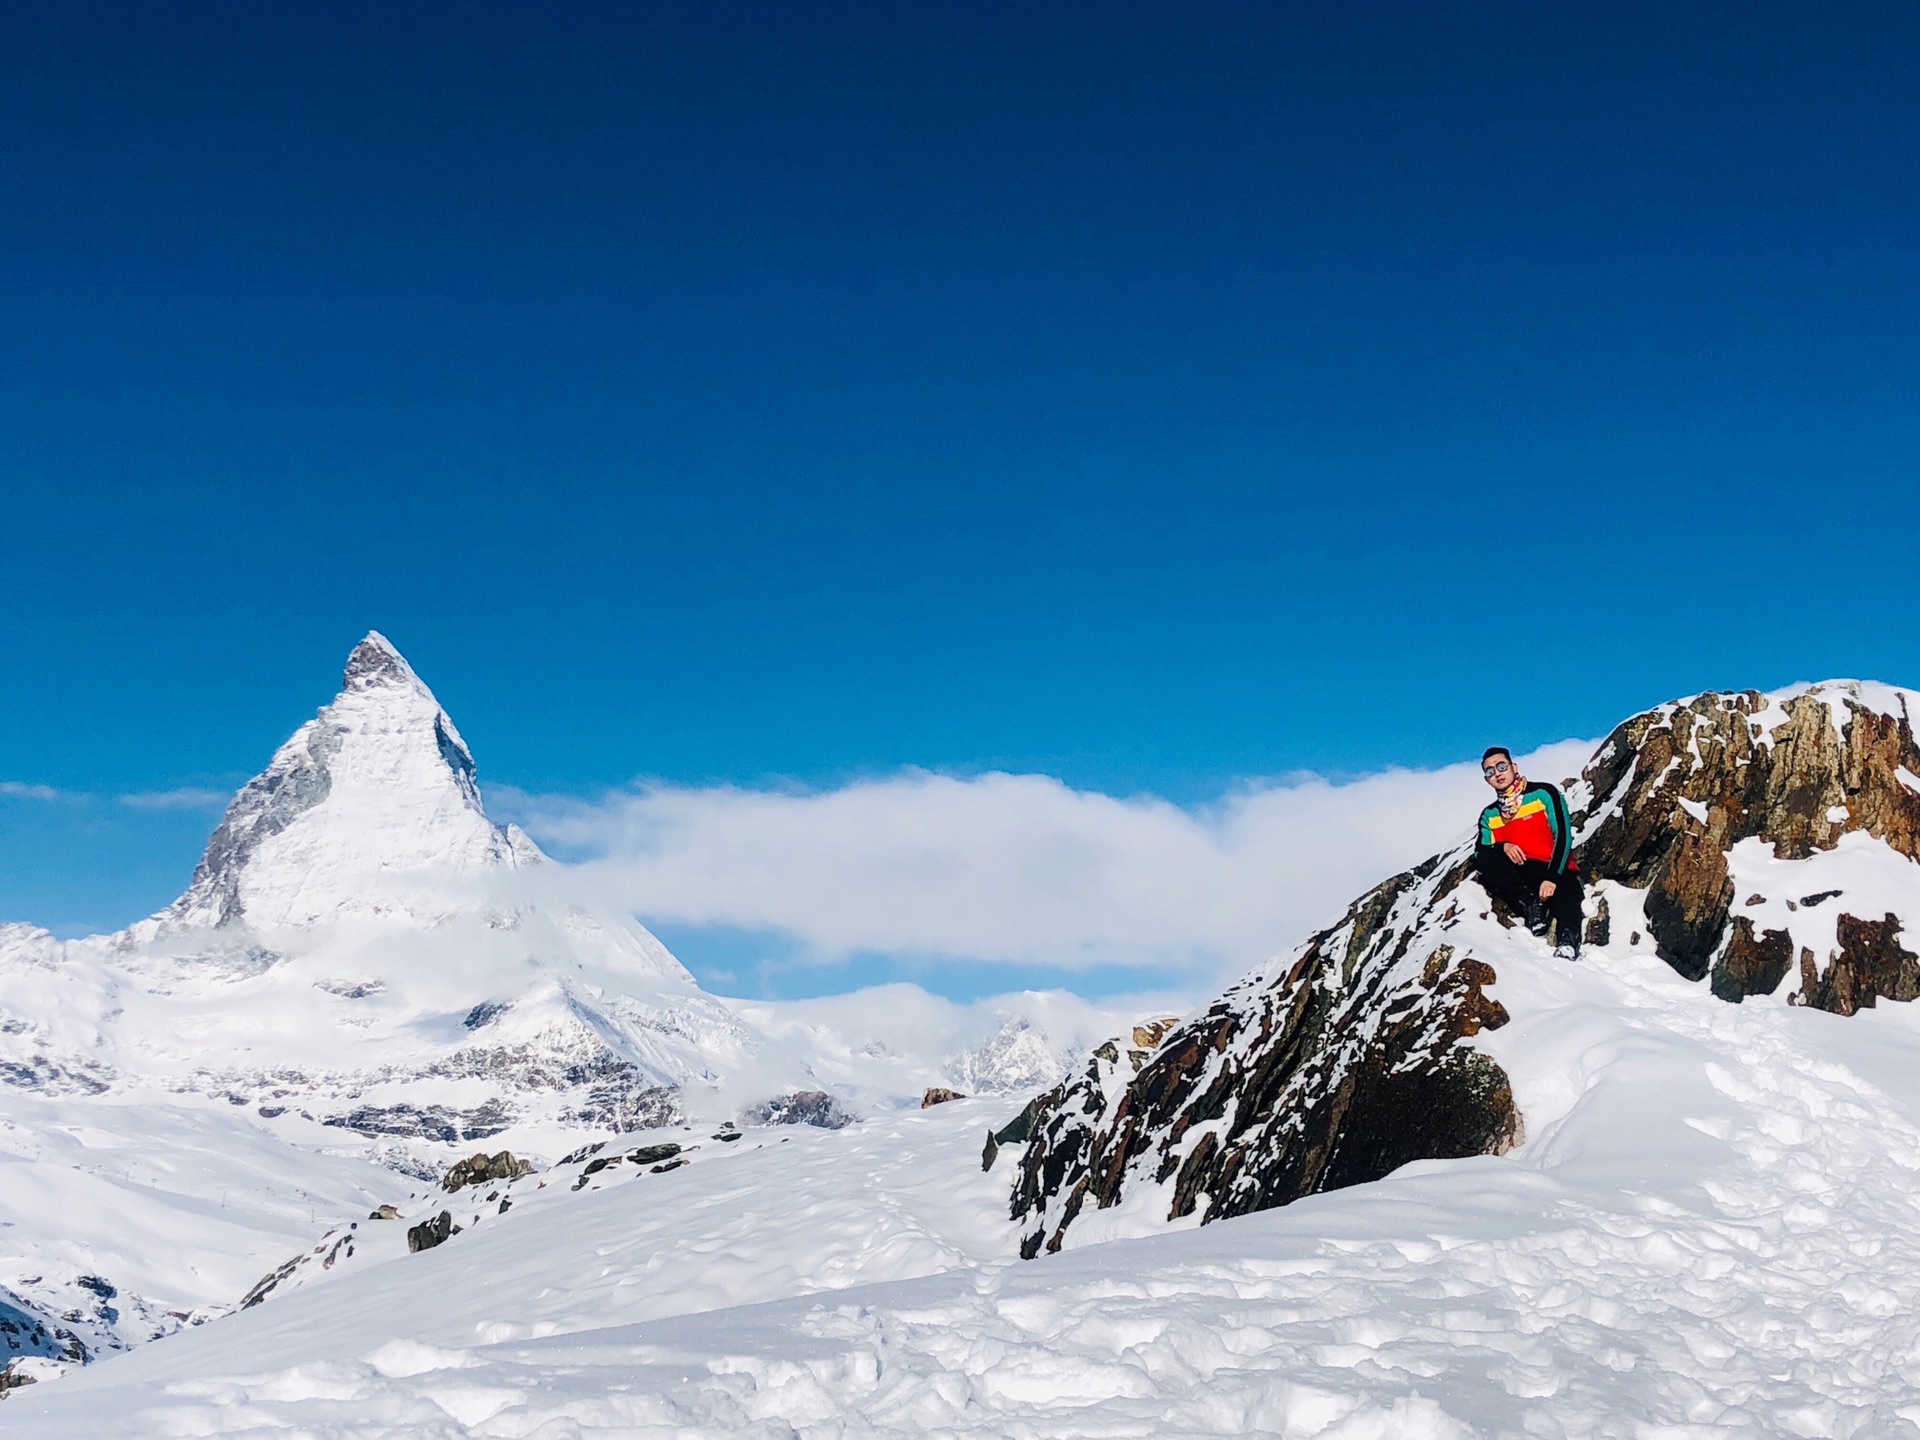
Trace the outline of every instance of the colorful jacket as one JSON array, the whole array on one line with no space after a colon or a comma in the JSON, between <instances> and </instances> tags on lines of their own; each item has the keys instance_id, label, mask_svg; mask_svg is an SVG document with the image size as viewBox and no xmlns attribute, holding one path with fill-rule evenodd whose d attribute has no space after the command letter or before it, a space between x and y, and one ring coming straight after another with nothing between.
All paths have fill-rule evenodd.
<instances>
[{"instance_id":1,"label":"colorful jacket","mask_svg":"<svg viewBox=\"0 0 1920 1440\"><path fill-rule=\"evenodd\" d=\"M1556 787L1547 783L1529 782L1522 792L1513 818L1504 817L1497 802L1484 807L1479 820L1478 851L1484 852L1507 843L1516 843L1529 858L1548 862L1553 877L1578 868L1571 854L1572 828L1562 792Z\"/></svg>"}]
</instances>

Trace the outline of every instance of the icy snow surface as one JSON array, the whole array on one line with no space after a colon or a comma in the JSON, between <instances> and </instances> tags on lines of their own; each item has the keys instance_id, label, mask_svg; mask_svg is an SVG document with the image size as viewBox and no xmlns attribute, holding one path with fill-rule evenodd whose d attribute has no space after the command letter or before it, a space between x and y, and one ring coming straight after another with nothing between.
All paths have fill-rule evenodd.
<instances>
[{"instance_id":1,"label":"icy snow surface","mask_svg":"<svg viewBox=\"0 0 1920 1440\"><path fill-rule=\"evenodd\" d=\"M1568 966L1523 934L1469 914L1453 936L1495 965L1512 1024L1479 1038L1512 1074L1530 1140L1506 1157L1415 1164L1380 1182L1209 1227L1170 1230L1143 1215L1138 1234L1019 1263L1005 1211L1008 1164L980 1173L979 1140L1013 1103L979 1099L875 1119L841 1132L755 1130L736 1143L684 1131L692 1163L664 1174L628 1166L598 1190L550 1184L507 1214L484 1217L437 1250L377 1262L14 1396L0 1405L9 1434L39 1437L294 1435L320 1440L420 1437L1313 1436L1920 1437L1920 1016L1893 1004L1846 1019L1777 1002L1724 1005L1634 943L1638 895L1606 884L1615 942Z\"/></svg>"}]
</instances>

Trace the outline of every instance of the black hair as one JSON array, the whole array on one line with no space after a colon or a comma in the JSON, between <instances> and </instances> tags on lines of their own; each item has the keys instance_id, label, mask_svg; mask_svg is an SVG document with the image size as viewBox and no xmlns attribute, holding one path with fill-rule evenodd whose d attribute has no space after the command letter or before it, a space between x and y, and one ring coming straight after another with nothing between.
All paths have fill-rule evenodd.
<instances>
[{"instance_id":1,"label":"black hair","mask_svg":"<svg viewBox=\"0 0 1920 1440\"><path fill-rule=\"evenodd\" d=\"M1483 753L1481 760L1482 767L1492 758L1497 755L1505 758L1511 763L1513 758L1511 752L1505 746L1495 745L1487 748Z\"/></svg>"}]
</instances>

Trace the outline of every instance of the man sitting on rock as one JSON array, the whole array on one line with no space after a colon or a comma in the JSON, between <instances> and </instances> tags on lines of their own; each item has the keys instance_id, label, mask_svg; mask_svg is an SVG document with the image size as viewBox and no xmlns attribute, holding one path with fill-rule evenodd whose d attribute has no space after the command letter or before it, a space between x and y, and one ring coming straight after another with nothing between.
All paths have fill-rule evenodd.
<instances>
[{"instance_id":1,"label":"man sitting on rock","mask_svg":"<svg viewBox=\"0 0 1920 1440\"><path fill-rule=\"evenodd\" d=\"M1576 961L1581 943L1583 880L1571 853L1571 824L1562 791L1550 784L1530 782L1520 774L1505 746L1488 747L1482 758L1482 775L1495 793L1495 801L1481 812L1474 867L1486 891L1525 915L1526 927L1535 935L1545 935L1550 920L1557 924L1555 956Z\"/></svg>"}]
</instances>

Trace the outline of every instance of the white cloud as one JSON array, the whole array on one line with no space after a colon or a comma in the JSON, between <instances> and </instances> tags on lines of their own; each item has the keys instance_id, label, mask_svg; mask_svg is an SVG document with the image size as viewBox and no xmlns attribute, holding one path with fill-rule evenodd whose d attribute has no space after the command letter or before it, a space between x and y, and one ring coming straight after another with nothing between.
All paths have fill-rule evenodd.
<instances>
[{"instance_id":1,"label":"white cloud","mask_svg":"<svg viewBox=\"0 0 1920 1440\"><path fill-rule=\"evenodd\" d=\"M117 796L119 803L138 809L153 810L204 810L223 809L231 797L230 792L201 787L185 786L162 791L136 792Z\"/></svg>"},{"instance_id":2,"label":"white cloud","mask_svg":"<svg viewBox=\"0 0 1920 1440\"><path fill-rule=\"evenodd\" d=\"M1336 785L1313 775L1248 788L1192 811L1154 797L1118 798L1034 775L989 774L967 780L916 771L818 793L648 785L593 801L495 792L538 839L588 854L578 878L653 922L769 929L791 936L822 961L862 951L1073 967L1113 964L1183 971L1244 967L1296 942L1374 883L1465 837L1486 795L1475 764L1465 763L1431 771L1395 770ZM1529 774L1557 780L1584 764L1593 742L1569 740L1522 759Z\"/></svg>"},{"instance_id":3,"label":"white cloud","mask_svg":"<svg viewBox=\"0 0 1920 1440\"><path fill-rule=\"evenodd\" d=\"M62 792L50 786L7 780L0 782L0 796L51 801L62 799Z\"/></svg>"}]
</instances>

